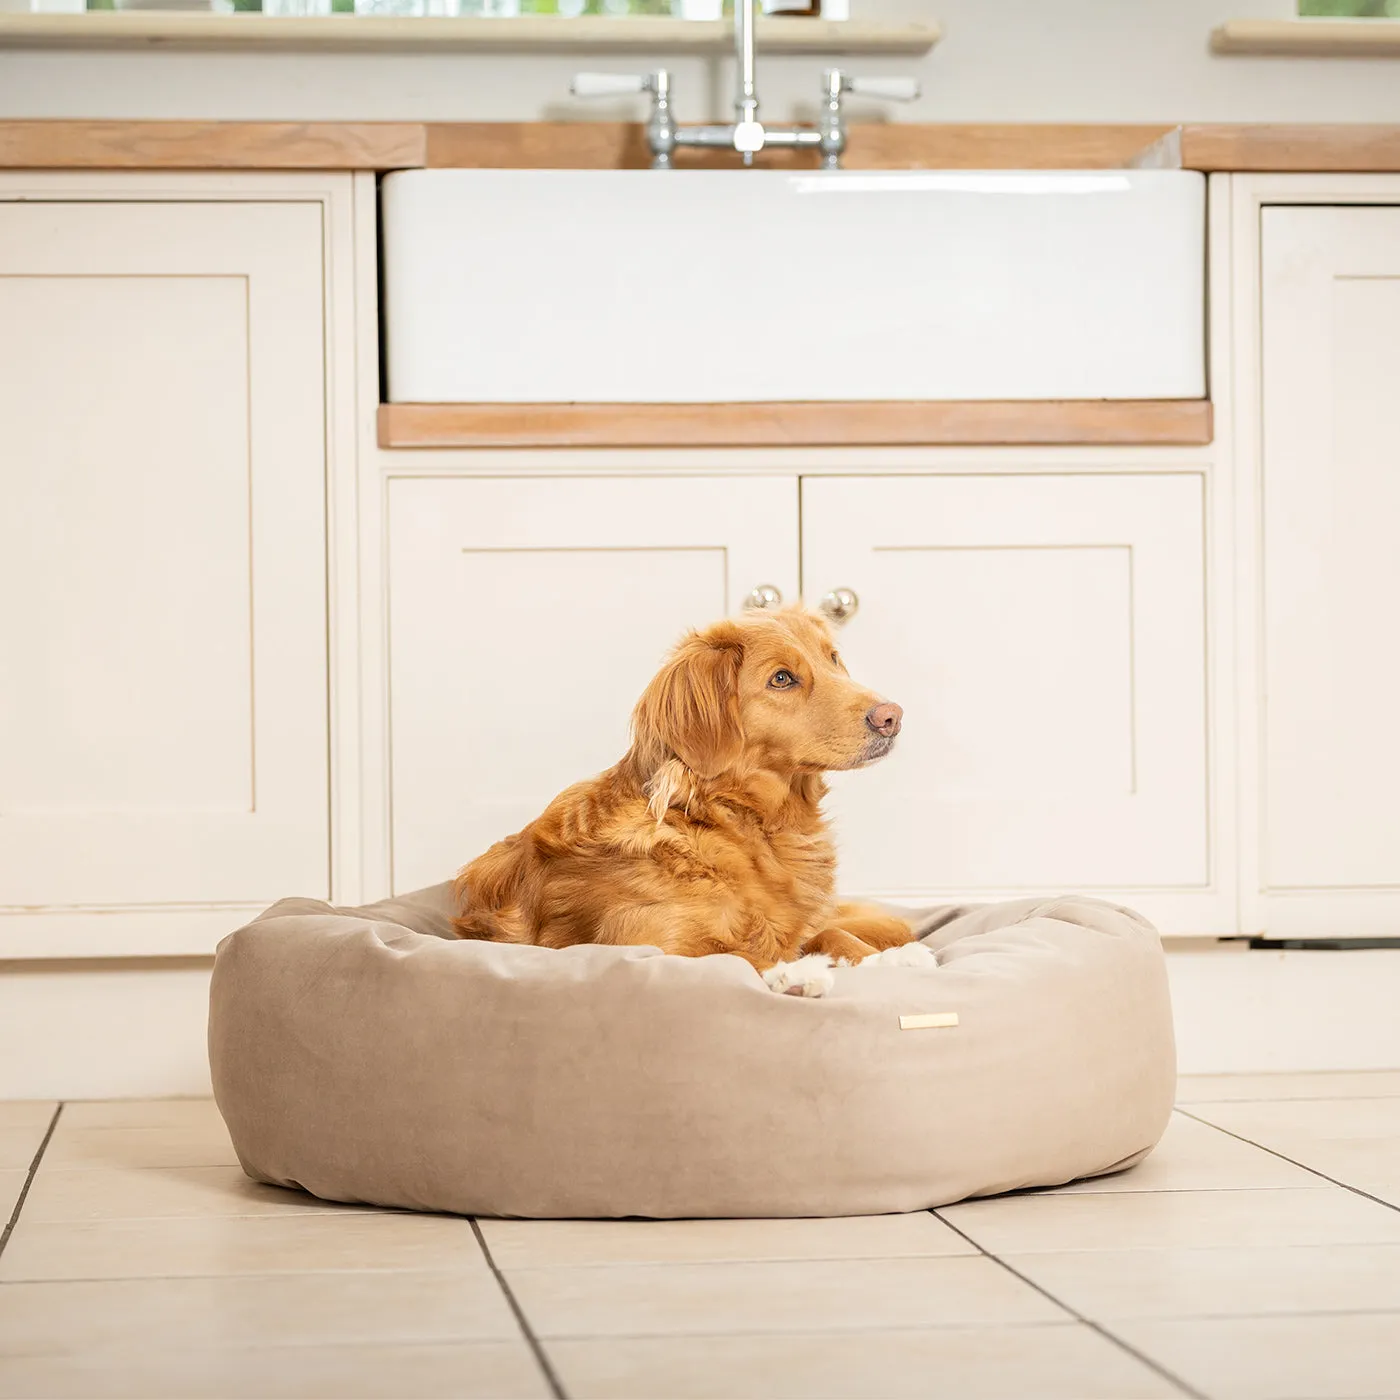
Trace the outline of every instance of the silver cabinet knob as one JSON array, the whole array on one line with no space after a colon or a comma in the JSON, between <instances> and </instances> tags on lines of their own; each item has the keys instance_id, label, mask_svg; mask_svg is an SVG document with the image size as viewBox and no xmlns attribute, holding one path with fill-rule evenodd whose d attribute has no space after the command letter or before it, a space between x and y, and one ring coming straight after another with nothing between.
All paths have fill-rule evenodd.
<instances>
[{"instance_id":1,"label":"silver cabinet knob","mask_svg":"<svg viewBox=\"0 0 1400 1400\"><path fill-rule=\"evenodd\" d=\"M819 602L819 609L830 621L838 625L844 624L857 613L859 606L858 596L849 588L836 588L825 594Z\"/></svg>"},{"instance_id":2,"label":"silver cabinet knob","mask_svg":"<svg viewBox=\"0 0 1400 1400\"><path fill-rule=\"evenodd\" d=\"M754 588L746 598L745 603L745 608L762 610L780 608L783 602L783 596L779 588L771 584L760 584Z\"/></svg>"}]
</instances>

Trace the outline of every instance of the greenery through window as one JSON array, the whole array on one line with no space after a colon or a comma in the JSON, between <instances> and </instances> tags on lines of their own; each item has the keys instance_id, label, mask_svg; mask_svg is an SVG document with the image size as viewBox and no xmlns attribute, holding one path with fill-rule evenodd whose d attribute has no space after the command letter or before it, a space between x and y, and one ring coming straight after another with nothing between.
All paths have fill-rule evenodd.
<instances>
[{"instance_id":1,"label":"greenery through window","mask_svg":"<svg viewBox=\"0 0 1400 1400\"><path fill-rule=\"evenodd\" d=\"M1400 18L1400 0L1298 0L1298 13L1304 17Z\"/></svg>"}]
</instances>

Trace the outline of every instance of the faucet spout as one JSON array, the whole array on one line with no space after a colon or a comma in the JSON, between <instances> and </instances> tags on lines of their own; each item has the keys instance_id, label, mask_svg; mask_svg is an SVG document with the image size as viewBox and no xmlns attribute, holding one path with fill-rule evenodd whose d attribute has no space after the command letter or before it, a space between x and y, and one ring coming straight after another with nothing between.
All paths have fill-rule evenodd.
<instances>
[{"instance_id":1,"label":"faucet spout","mask_svg":"<svg viewBox=\"0 0 1400 1400\"><path fill-rule=\"evenodd\" d=\"M755 76L755 13L758 0L734 0L735 70L735 108L739 123L756 120L758 105Z\"/></svg>"}]
</instances>

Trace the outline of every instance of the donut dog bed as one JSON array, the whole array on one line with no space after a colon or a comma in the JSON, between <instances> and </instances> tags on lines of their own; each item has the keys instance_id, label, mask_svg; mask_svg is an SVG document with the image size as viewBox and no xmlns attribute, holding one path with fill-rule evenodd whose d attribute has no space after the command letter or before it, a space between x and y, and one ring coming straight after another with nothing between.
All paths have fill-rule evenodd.
<instances>
[{"instance_id":1,"label":"donut dog bed","mask_svg":"<svg viewBox=\"0 0 1400 1400\"><path fill-rule=\"evenodd\" d=\"M825 999L775 995L739 957L675 958L652 948L585 945L562 950L451 939L451 886L443 885L358 910L287 899L221 942L212 978L209 1042L214 1090L245 1172L260 1181L301 1188L326 1199L453 1213L548 1218L817 1216L909 1211L1018 1188L1058 1184L1129 1167L1154 1147L1168 1120L1175 1088L1174 1044L1164 959L1156 932L1133 912L1081 897L928 909L912 919L938 967L839 967Z\"/></svg>"}]
</instances>

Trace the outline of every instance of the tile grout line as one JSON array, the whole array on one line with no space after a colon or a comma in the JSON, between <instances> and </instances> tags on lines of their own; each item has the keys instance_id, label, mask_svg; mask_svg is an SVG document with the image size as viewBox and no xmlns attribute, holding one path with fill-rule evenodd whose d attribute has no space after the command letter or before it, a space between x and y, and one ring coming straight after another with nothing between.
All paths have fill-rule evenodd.
<instances>
[{"instance_id":1,"label":"tile grout line","mask_svg":"<svg viewBox=\"0 0 1400 1400\"><path fill-rule=\"evenodd\" d=\"M64 1105L61 1101L55 1108L46 1131L32 1160L25 1180L8 1221L0 1235L0 1256L3 1254L20 1216L22 1209L63 1110Z\"/></svg>"},{"instance_id":2,"label":"tile grout line","mask_svg":"<svg viewBox=\"0 0 1400 1400\"><path fill-rule=\"evenodd\" d=\"M469 1223L486 1262L517 1322L523 1336L543 1374L555 1400L568 1400L568 1396L541 1343L535 1334L519 1302L504 1275L494 1259L476 1218L468 1217Z\"/></svg>"},{"instance_id":3,"label":"tile grout line","mask_svg":"<svg viewBox=\"0 0 1400 1400\"><path fill-rule=\"evenodd\" d=\"M1257 1148L1310 1173L1334 1185L1391 1210L1400 1211L1400 1206L1337 1178L1271 1147L1223 1127L1177 1106L1174 1111L1181 1113L1185 1117L1221 1132L1237 1140Z\"/></svg>"},{"instance_id":4,"label":"tile grout line","mask_svg":"<svg viewBox=\"0 0 1400 1400\"><path fill-rule=\"evenodd\" d=\"M969 1243L984 1257L990 1260L1064 1311L1077 1321L1144 1365L1167 1381L1192 1400L1209 1400L1206 1396L1160 1363L1121 1338L1099 1323L1085 1316L1015 1268L1004 1259L988 1250L954 1224L945 1219L935 1207L928 1212Z\"/></svg>"}]
</instances>

